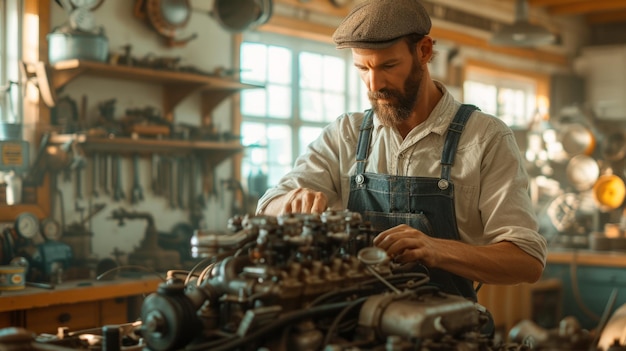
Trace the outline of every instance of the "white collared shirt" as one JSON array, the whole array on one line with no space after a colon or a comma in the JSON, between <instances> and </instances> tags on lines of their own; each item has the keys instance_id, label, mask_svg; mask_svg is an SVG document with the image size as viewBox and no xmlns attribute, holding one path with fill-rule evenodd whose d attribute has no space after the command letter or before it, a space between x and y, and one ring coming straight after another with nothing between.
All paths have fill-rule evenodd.
<instances>
[{"instance_id":1,"label":"white collared shirt","mask_svg":"<svg viewBox=\"0 0 626 351\"><path fill-rule=\"evenodd\" d=\"M465 127L460 139L451 173L451 179L455 187L454 200L459 234L462 241L474 245L484 245L505 241L510 241L545 264L547 252L546 240L538 231L538 222L529 196L528 177L520 152L511 129L499 119L478 111L472 114ZM328 198L328 207L335 210L347 209L350 187L350 176L354 175L356 168L356 150L363 113L347 113L326 127L321 134L296 161L292 170L281 179L278 186L270 189L259 199L257 213L262 213L269 201L296 188L308 188L325 193ZM441 84L437 83L444 95L431 113L428 119L416 127L403 139L395 128L383 127L375 117L370 150L365 171L402 176L441 177L441 154L448 126L461 105Z\"/></svg>"}]
</instances>

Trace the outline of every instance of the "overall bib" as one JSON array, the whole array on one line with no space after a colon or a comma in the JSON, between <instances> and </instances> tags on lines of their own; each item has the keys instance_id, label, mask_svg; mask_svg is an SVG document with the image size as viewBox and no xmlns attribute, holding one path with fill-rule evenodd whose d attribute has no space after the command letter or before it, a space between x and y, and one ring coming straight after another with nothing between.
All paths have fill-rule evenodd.
<instances>
[{"instance_id":1,"label":"overall bib","mask_svg":"<svg viewBox=\"0 0 626 351\"><path fill-rule=\"evenodd\" d=\"M373 125L373 111L367 110L360 129L356 159L357 165L355 174L350 177L350 192L348 204L348 210L361 213L364 221L369 221L376 231L382 231L400 224L406 224L433 237L454 240L459 240L454 203L454 186L450 179L450 174L459 139L465 124L476 107L471 105L462 105L449 126L441 158L441 178L400 176L371 173L365 172L365 165L368 156ZM430 269L430 283L437 286L444 292L463 296L473 301L477 300L472 281L442 270Z\"/></svg>"}]
</instances>

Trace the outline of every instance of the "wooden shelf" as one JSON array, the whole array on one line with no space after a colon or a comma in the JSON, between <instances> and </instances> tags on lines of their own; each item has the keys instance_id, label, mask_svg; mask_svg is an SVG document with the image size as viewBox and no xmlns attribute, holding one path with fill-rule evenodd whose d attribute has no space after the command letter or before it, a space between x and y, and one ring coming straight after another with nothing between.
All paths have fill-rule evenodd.
<instances>
[{"instance_id":1,"label":"wooden shelf","mask_svg":"<svg viewBox=\"0 0 626 351\"><path fill-rule=\"evenodd\" d=\"M70 135L69 134L51 136L51 143L60 144L72 139L74 139L86 153L105 152L109 152L119 154L129 154L133 153L148 154L156 153L164 155L185 155L193 153L200 153L204 155L208 163L217 164L230 157L244 150L244 148L238 141L218 142L220 141L186 140L154 139L121 137L110 138L102 137L97 137L74 134Z\"/></svg>"},{"instance_id":2,"label":"wooden shelf","mask_svg":"<svg viewBox=\"0 0 626 351\"><path fill-rule=\"evenodd\" d=\"M183 100L190 94L197 91L203 92L204 104L213 108L231 94L247 89L262 88L262 86L246 84L233 80L214 76L204 75L180 71L161 70L131 66L115 65L92 61L74 59L55 63L52 67L51 78L52 88L59 90L81 75L97 76L101 77L135 81L163 85L163 111L165 118L171 121L173 117L172 113L175 106Z\"/></svg>"}]
</instances>

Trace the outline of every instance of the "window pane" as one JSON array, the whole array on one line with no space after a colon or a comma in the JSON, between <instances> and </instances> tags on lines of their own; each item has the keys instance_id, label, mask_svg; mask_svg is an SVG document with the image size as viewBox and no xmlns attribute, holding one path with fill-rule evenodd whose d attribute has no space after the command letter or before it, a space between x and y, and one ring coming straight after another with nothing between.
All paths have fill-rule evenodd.
<instances>
[{"instance_id":1,"label":"window pane","mask_svg":"<svg viewBox=\"0 0 626 351\"><path fill-rule=\"evenodd\" d=\"M346 67L346 63L344 59L338 57L330 56L324 56L324 84L323 86L325 90L337 92L341 93L345 92L346 88L345 79Z\"/></svg>"},{"instance_id":2,"label":"window pane","mask_svg":"<svg viewBox=\"0 0 626 351\"><path fill-rule=\"evenodd\" d=\"M510 126L526 124L528 114L526 108L525 94L524 91L517 89L508 89L504 88L499 91L498 97L499 97L498 101L500 108L500 114L502 119Z\"/></svg>"},{"instance_id":3,"label":"window pane","mask_svg":"<svg viewBox=\"0 0 626 351\"><path fill-rule=\"evenodd\" d=\"M267 146L267 133L265 125L261 123L248 122L244 121L241 125L242 137L242 145L246 146L246 147L254 145L261 146Z\"/></svg>"},{"instance_id":4,"label":"window pane","mask_svg":"<svg viewBox=\"0 0 626 351\"><path fill-rule=\"evenodd\" d=\"M269 81L273 83L286 84L291 84L292 80L292 54L290 50L282 47L270 46L269 49Z\"/></svg>"},{"instance_id":5,"label":"window pane","mask_svg":"<svg viewBox=\"0 0 626 351\"><path fill-rule=\"evenodd\" d=\"M322 56L318 54L315 54L307 52L304 52L299 55L299 65L300 83L300 87L305 88L313 88L320 89L322 86Z\"/></svg>"},{"instance_id":6,"label":"window pane","mask_svg":"<svg viewBox=\"0 0 626 351\"><path fill-rule=\"evenodd\" d=\"M477 106L486 113L494 115L498 115L497 102L497 90L496 86L484 84L472 81L466 81L464 84L464 97L465 103L473 104Z\"/></svg>"},{"instance_id":7,"label":"window pane","mask_svg":"<svg viewBox=\"0 0 626 351\"><path fill-rule=\"evenodd\" d=\"M325 93L324 96L324 121L329 122L333 121L340 115L345 112L345 99L344 95Z\"/></svg>"},{"instance_id":8,"label":"window pane","mask_svg":"<svg viewBox=\"0 0 626 351\"><path fill-rule=\"evenodd\" d=\"M287 173L291 170L291 166L277 166L273 165L269 167L268 172L269 170L268 179L268 186L273 186L277 185L281 178Z\"/></svg>"},{"instance_id":9,"label":"window pane","mask_svg":"<svg viewBox=\"0 0 626 351\"><path fill-rule=\"evenodd\" d=\"M289 126L281 125L270 125L268 127L268 152L269 160L273 164L292 166L292 138L291 129Z\"/></svg>"},{"instance_id":10,"label":"window pane","mask_svg":"<svg viewBox=\"0 0 626 351\"><path fill-rule=\"evenodd\" d=\"M300 141L299 150L299 155L304 154L309 144L317 138L322 132L323 128L321 127L301 127L299 131L299 143Z\"/></svg>"},{"instance_id":11,"label":"window pane","mask_svg":"<svg viewBox=\"0 0 626 351\"><path fill-rule=\"evenodd\" d=\"M269 99L269 116L275 118L290 118L292 110L291 100L291 91L290 87L284 86L273 85L269 85L267 88L267 92Z\"/></svg>"},{"instance_id":12,"label":"window pane","mask_svg":"<svg viewBox=\"0 0 626 351\"><path fill-rule=\"evenodd\" d=\"M267 75L267 46L262 44L250 43L242 43L241 48L241 82L258 83L265 83Z\"/></svg>"},{"instance_id":13,"label":"window pane","mask_svg":"<svg viewBox=\"0 0 626 351\"><path fill-rule=\"evenodd\" d=\"M268 125L268 167L268 185L272 186L277 184L281 177L285 175L292 167L292 140L291 127L284 125Z\"/></svg>"},{"instance_id":14,"label":"window pane","mask_svg":"<svg viewBox=\"0 0 626 351\"><path fill-rule=\"evenodd\" d=\"M251 89L249 90L245 90L241 92L241 110L242 114L250 116L267 116L266 96L267 92L263 89Z\"/></svg>"},{"instance_id":15,"label":"window pane","mask_svg":"<svg viewBox=\"0 0 626 351\"><path fill-rule=\"evenodd\" d=\"M302 89L300 95L300 118L305 121L315 121L319 122L323 121L322 109L322 105L323 101L321 92L309 90Z\"/></svg>"}]
</instances>

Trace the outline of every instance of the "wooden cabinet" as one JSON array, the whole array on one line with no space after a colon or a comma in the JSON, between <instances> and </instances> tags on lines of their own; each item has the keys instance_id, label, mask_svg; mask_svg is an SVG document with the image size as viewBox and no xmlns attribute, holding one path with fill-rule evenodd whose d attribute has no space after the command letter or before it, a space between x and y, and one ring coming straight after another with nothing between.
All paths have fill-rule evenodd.
<instances>
[{"instance_id":1,"label":"wooden cabinet","mask_svg":"<svg viewBox=\"0 0 626 351\"><path fill-rule=\"evenodd\" d=\"M0 313L0 328L3 328L12 326L12 313L10 312L2 312L4 313Z\"/></svg>"},{"instance_id":2,"label":"wooden cabinet","mask_svg":"<svg viewBox=\"0 0 626 351\"><path fill-rule=\"evenodd\" d=\"M142 296L155 292L161 280L150 277L141 277L134 279L118 278L112 281L103 282L81 281L74 281L61 284L50 290L27 287L23 290L3 292L0 296L0 328L12 326L25 328L36 333L56 333L59 327L67 327L72 331L99 327L112 324L121 324L136 320L139 316L138 311L142 301Z\"/></svg>"}]
</instances>

